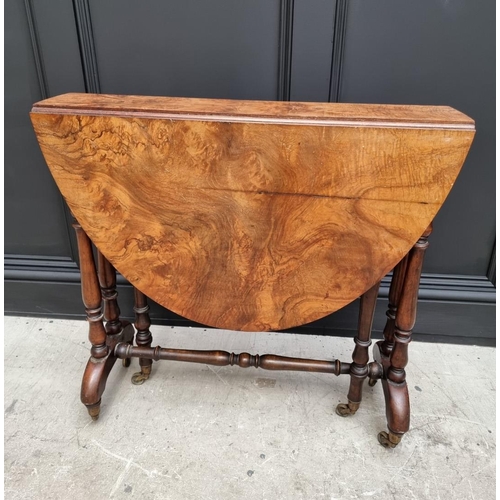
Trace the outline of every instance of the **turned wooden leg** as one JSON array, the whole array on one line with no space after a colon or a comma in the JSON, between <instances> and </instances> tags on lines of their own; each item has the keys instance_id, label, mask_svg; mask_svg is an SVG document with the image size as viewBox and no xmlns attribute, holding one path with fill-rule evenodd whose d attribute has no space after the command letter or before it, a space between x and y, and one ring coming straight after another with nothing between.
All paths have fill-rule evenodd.
<instances>
[{"instance_id":1,"label":"turned wooden leg","mask_svg":"<svg viewBox=\"0 0 500 500\"><path fill-rule=\"evenodd\" d=\"M76 232L79 253L82 291L82 297L89 325L89 338L91 345L91 356L86 367L82 383L81 400L86 406L92 419L96 420L99 416L101 396L104 389L101 382L107 359L109 358L109 348L106 342L106 332L103 322L103 315L101 305L101 294L90 240L79 224L75 222L73 226Z\"/></svg>"},{"instance_id":2,"label":"turned wooden leg","mask_svg":"<svg viewBox=\"0 0 500 500\"><path fill-rule=\"evenodd\" d=\"M133 332L132 327L129 322L120 320L120 311L117 300L118 294L116 287L116 271L110 262L98 250L98 275L102 297L104 301L104 318L106 322L105 328L108 336L108 345L109 343L109 336L115 336L121 334L124 329L131 329L130 335L131 337L129 343L133 343ZM123 366L128 367L130 364L130 358L124 358L122 361Z\"/></svg>"},{"instance_id":3,"label":"turned wooden leg","mask_svg":"<svg viewBox=\"0 0 500 500\"><path fill-rule=\"evenodd\" d=\"M387 319L383 334L385 339L376 343L373 349L373 356L376 361L388 368L389 364L389 358L394 345L394 341L395 323L397 308L401 298L408 261L408 253L398 264L394 269L389 292L389 300L388 309L386 313ZM372 388L376 384L377 379L369 379L369 384Z\"/></svg>"},{"instance_id":4,"label":"turned wooden leg","mask_svg":"<svg viewBox=\"0 0 500 500\"><path fill-rule=\"evenodd\" d=\"M151 321L149 315L149 307L146 296L134 287L134 294L135 304L134 308L135 316L135 327L137 331L136 338L136 344L139 346L151 347L152 339L152 335L150 331ZM132 377L132 383L136 385L141 385L150 377L153 360L151 359L140 358L139 360L141 371L136 373Z\"/></svg>"},{"instance_id":5,"label":"turned wooden leg","mask_svg":"<svg viewBox=\"0 0 500 500\"><path fill-rule=\"evenodd\" d=\"M114 347L119 342L129 343L133 338L133 326L119 320L119 311L116 299L116 281L114 269L101 255L99 259L100 271L99 277L96 269L91 241L78 222L76 220L73 225L75 229L77 238L80 263L82 294L89 326L89 338L91 345L91 355L84 372L81 390L81 401L86 407L93 420L97 420L100 412L101 398L105 389L107 378L117 358L114 355ZM104 290L107 324L105 328L103 321L104 315L102 309L102 298L100 285Z\"/></svg>"},{"instance_id":6,"label":"turned wooden leg","mask_svg":"<svg viewBox=\"0 0 500 500\"><path fill-rule=\"evenodd\" d=\"M389 357L392 351L394 344L394 339L396 315L397 310L403 289L408 261L408 253L394 269L389 292L389 301L387 314L387 321L383 332L384 338L380 346L382 354Z\"/></svg>"},{"instance_id":7,"label":"turned wooden leg","mask_svg":"<svg viewBox=\"0 0 500 500\"><path fill-rule=\"evenodd\" d=\"M352 357L353 361L350 367L350 385L347 404L339 404L336 409L336 413L341 416L345 416L354 415L359 407L362 397L362 389L363 383L369 372L368 366L369 356L369 347L371 344L371 333L375 308L377 299L380 282L379 282L361 296L359 313L358 330L358 335L354 338L355 346Z\"/></svg>"},{"instance_id":8,"label":"turned wooden leg","mask_svg":"<svg viewBox=\"0 0 500 500\"><path fill-rule=\"evenodd\" d=\"M409 429L410 417L410 407L405 368L408 362L408 345L411 340L412 329L415 325L418 296L418 292L425 250L428 246L428 237L432 230L432 225L428 228L409 253L405 277L400 300L396 311L394 335L394 345L390 353L389 364L383 384L386 406L386 412L389 432L381 432L378 436L379 441L383 446L394 448L400 441L402 437Z\"/></svg>"}]
</instances>

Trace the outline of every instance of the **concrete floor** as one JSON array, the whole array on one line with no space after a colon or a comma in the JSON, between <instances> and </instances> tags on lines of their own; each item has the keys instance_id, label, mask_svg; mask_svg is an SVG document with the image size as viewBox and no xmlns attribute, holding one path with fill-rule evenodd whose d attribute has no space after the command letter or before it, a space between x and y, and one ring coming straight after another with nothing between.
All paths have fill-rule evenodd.
<instances>
[{"instance_id":1,"label":"concrete floor","mask_svg":"<svg viewBox=\"0 0 500 500\"><path fill-rule=\"evenodd\" d=\"M412 416L411 429L397 448L390 451L379 446L375 435L386 427L382 386L366 387L363 405L354 417L342 419L334 413L335 404L345 401L349 377L295 372L280 372L168 362L155 363L153 377L142 386L131 385L130 377L137 367L137 360L127 369L115 364L104 395L100 420L92 423L79 399L81 375L88 356L87 326L86 322L7 317L5 321L5 499L13 499L215 499L467 499L495 499L495 350L491 348L412 343L407 374L411 391ZM186 328L153 327L154 340L163 346L279 354L316 358L338 357L349 362L353 343L348 339L270 333L254 334Z\"/></svg>"}]
</instances>

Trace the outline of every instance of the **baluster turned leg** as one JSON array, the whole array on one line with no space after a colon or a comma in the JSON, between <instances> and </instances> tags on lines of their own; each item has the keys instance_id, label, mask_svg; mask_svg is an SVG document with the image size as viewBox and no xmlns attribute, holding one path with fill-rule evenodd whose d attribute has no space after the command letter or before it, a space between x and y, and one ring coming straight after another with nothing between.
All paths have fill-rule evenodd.
<instances>
[{"instance_id":1,"label":"baluster turned leg","mask_svg":"<svg viewBox=\"0 0 500 500\"><path fill-rule=\"evenodd\" d=\"M394 345L395 322L397 309L399 304L403 288L406 272L408 260L408 253L398 264L394 269L389 292L389 298L388 309L386 313L387 319L383 334L385 339L376 343L373 350L374 359L388 368L389 362L389 358ZM369 379L369 384L372 388L376 384L377 379Z\"/></svg>"},{"instance_id":2,"label":"baluster turned leg","mask_svg":"<svg viewBox=\"0 0 500 500\"><path fill-rule=\"evenodd\" d=\"M397 308L395 321L394 344L390 357L389 367L386 374L386 378L383 382L386 405L386 410L389 432L380 432L378 436L379 441L383 446L394 448L400 441L402 437L409 429L410 413L410 408L405 369L408 362L408 345L411 341L412 330L415 325L419 286L424 255L428 245L428 237L433 229L431 225L414 246L409 254L405 278L400 301Z\"/></svg>"},{"instance_id":3,"label":"baluster turned leg","mask_svg":"<svg viewBox=\"0 0 500 500\"><path fill-rule=\"evenodd\" d=\"M102 297L104 301L104 317L106 321L105 329L108 335L112 336L120 334L124 328L131 328L129 322L120 320L120 311L117 300L118 293L116 289L116 271L110 262L98 250L98 275ZM123 366L128 367L130 364L130 358L124 358L122 361ZM131 339L129 343L133 343Z\"/></svg>"},{"instance_id":4,"label":"baluster turned leg","mask_svg":"<svg viewBox=\"0 0 500 500\"><path fill-rule=\"evenodd\" d=\"M136 338L136 344L139 346L151 347L152 339L152 335L150 331L151 321L149 315L149 307L146 296L134 287L134 294L135 304L134 308L135 316L135 327L137 331ZM136 373L132 377L132 383L136 385L141 385L148 379L151 373L153 359L140 358L139 360L141 371Z\"/></svg>"},{"instance_id":5,"label":"baluster turned leg","mask_svg":"<svg viewBox=\"0 0 500 500\"><path fill-rule=\"evenodd\" d=\"M336 413L341 416L345 416L354 415L358 409L362 398L362 389L363 383L369 372L368 366L369 356L369 347L371 344L371 333L375 308L377 299L380 282L379 282L361 296L359 313L358 330L358 335L354 338L355 346L352 357L353 361L351 364L350 371L351 378L347 404L339 404L336 409Z\"/></svg>"},{"instance_id":6,"label":"baluster turned leg","mask_svg":"<svg viewBox=\"0 0 500 500\"><path fill-rule=\"evenodd\" d=\"M384 340L381 344L381 350L384 356L390 357L394 344L394 338L396 315L397 310L403 289L408 261L408 253L394 269L389 292L389 300L386 325L383 332Z\"/></svg>"},{"instance_id":7,"label":"baluster turned leg","mask_svg":"<svg viewBox=\"0 0 500 500\"><path fill-rule=\"evenodd\" d=\"M103 316L101 304L101 294L90 240L77 221L73 225L76 232L79 253L82 291L82 297L89 325L89 339L92 345L90 358L87 365L82 382L81 399L86 406L91 417L95 420L99 417L102 391L100 385L102 367L109 355L109 349L106 343L106 331L103 324Z\"/></svg>"}]
</instances>

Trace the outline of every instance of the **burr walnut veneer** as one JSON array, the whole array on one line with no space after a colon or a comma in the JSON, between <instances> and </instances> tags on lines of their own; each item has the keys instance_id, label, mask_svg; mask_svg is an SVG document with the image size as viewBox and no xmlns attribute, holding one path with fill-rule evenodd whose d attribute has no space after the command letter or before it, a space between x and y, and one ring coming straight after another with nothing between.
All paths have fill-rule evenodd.
<instances>
[{"instance_id":1,"label":"burr walnut veneer","mask_svg":"<svg viewBox=\"0 0 500 500\"><path fill-rule=\"evenodd\" d=\"M84 375L81 398L96 419L106 379L116 359L140 358L141 371L132 378L138 384L149 378L153 358L291 370L319 371L352 376L347 404L337 407L339 415L353 415L359 406L363 381L369 377L371 385L382 378L386 402L389 433L381 432L378 439L386 446L395 446L409 426L409 401L404 369L414 321L422 261L432 221L448 194L463 164L474 135L474 121L450 107L244 101L80 94L66 94L34 104L31 117L44 157L59 188L74 215L79 246L83 296L90 324L91 356ZM245 331L264 331L290 328L319 319L361 297L359 325L352 362L305 360L278 356L152 348L146 296L184 317L214 327ZM374 349L375 360L369 363L371 325L380 279L394 268L385 338ZM135 287L136 347L133 343L134 327L120 320L117 302L115 268ZM96 270L91 241L97 247L98 265ZM104 326L101 303L104 298Z\"/></svg>"}]
</instances>

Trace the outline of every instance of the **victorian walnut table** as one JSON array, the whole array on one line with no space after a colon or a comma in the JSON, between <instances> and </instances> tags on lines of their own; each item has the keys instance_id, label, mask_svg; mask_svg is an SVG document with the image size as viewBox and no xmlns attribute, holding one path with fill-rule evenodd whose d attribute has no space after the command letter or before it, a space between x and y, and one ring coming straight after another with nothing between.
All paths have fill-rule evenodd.
<instances>
[{"instance_id":1,"label":"victorian walnut table","mask_svg":"<svg viewBox=\"0 0 500 500\"><path fill-rule=\"evenodd\" d=\"M409 397L405 376L423 258L432 221L452 187L468 153L475 131L473 120L449 107L245 101L81 94L66 94L35 103L30 116L46 162L74 217L79 250L83 300L89 322L90 356L83 378L81 398L92 418L97 419L107 378L117 358L126 366L137 356L142 370L131 378L137 385L149 378L153 360L164 360L351 375L347 403L337 406L339 416L354 415L360 405L364 380L382 381L389 432L381 432L377 439L386 447L395 447L409 427ZM186 318L214 327L242 331L266 331L287 329L322 318L360 297L359 326L351 363L333 359L319 360L210 351L153 348L146 296ZM380 280L393 269L384 339L374 346L374 361L369 362L371 328ZM116 297L116 269L135 287L135 347L133 325L121 320ZM91 241L97 249L97 270Z\"/></svg>"}]
</instances>

